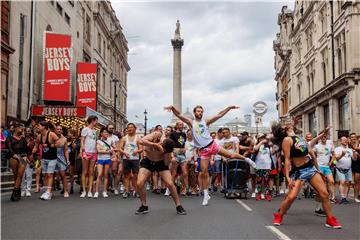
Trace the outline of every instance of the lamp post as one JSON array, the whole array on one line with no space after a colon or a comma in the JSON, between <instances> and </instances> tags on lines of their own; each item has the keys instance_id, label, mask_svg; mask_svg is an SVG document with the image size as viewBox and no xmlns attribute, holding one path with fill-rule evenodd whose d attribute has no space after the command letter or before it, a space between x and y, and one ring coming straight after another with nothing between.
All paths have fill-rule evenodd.
<instances>
[{"instance_id":1,"label":"lamp post","mask_svg":"<svg viewBox=\"0 0 360 240\"><path fill-rule=\"evenodd\" d=\"M112 78L112 82L114 83L114 105L113 114L114 124L115 130L117 129L116 114L117 116L116 112L117 102L117 84L119 81L119 79L113 78L113 74L111 73L110 77Z\"/></svg>"},{"instance_id":2,"label":"lamp post","mask_svg":"<svg viewBox=\"0 0 360 240\"><path fill-rule=\"evenodd\" d=\"M148 113L145 108L144 115L144 122L145 120L144 125L144 136L146 136L147 132L147 121L148 119L147 116Z\"/></svg>"}]
</instances>

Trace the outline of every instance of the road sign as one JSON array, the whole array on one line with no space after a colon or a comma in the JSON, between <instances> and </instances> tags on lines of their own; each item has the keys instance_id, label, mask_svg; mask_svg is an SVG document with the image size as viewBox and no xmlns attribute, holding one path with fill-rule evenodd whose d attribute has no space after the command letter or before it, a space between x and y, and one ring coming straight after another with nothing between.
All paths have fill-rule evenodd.
<instances>
[{"instance_id":1,"label":"road sign","mask_svg":"<svg viewBox=\"0 0 360 240\"><path fill-rule=\"evenodd\" d=\"M256 114L254 115L260 116L264 115L267 111L267 104L265 102L261 101L258 101L254 103L253 108L253 112Z\"/></svg>"}]
</instances>

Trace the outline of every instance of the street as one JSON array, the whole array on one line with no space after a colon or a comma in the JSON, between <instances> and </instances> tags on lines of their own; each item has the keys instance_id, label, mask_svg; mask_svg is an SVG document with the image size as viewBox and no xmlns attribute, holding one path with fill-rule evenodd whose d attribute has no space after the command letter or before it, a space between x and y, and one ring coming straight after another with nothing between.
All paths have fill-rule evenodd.
<instances>
[{"instance_id":1,"label":"street","mask_svg":"<svg viewBox=\"0 0 360 240\"><path fill-rule=\"evenodd\" d=\"M166 197L147 192L150 211L147 215L134 215L135 210L139 207L139 200L132 198L125 199L111 195L109 199L80 199L77 193L64 200L59 194L52 200L47 202L38 199L38 194L33 193L32 197L23 199L19 202L10 202L9 196L2 196L2 239L115 239L269 239L359 239L359 205L354 203L347 205L336 205L332 204L335 215L343 225L343 229L337 230L329 229L324 226L325 219L314 215L314 199L305 199L297 200L284 219L284 225L275 228L271 227L272 214L279 206L281 198L275 198L272 202L256 201L252 199L238 201L225 199L220 193L213 194L209 206L205 207L201 206L201 197L182 197L181 201L188 214L184 216L177 215L172 200Z\"/></svg>"}]
</instances>

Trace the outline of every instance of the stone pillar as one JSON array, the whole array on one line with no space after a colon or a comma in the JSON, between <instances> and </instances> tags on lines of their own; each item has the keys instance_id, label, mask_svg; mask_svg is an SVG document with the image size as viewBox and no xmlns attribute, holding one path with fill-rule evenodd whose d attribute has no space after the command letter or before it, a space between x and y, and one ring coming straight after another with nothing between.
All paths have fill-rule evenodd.
<instances>
[{"instance_id":1,"label":"stone pillar","mask_svg":"<svg viewBox=\"0 0 360 240\"><path fill-rule=\"evenodd\" d=\"M184 41L185 40L181 39L180 32L180 25L179 21L177 21L175 33L175 37L171 41L173 48L174 53L173 54L173 106L177 109L182 113L182 79L181 81L182 74L181 53L182 46L184 45ZM174 115L171 123L176 123L177 119Z\"/></svg>"}]
</instances>

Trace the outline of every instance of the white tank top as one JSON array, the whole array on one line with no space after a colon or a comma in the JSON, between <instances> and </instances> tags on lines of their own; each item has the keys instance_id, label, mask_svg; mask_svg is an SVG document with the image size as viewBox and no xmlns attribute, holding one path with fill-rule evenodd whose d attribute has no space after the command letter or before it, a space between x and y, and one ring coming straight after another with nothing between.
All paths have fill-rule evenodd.
<instances>
[{"instance_id":1,"label":"white tank top","mask_svg":"<svg viewBox=\"0 0 360 240\"><path fill-rule=\"evenodd\" d=\"M193 120L192 126L193 125L192 129L192 133L195 147L199 148L203 148L210 144L213 140L209 132L207 124L206 126L206 122L203 118L200 122L196 120Z\"/></svg>"},{"instance_id":2,"label":"white tank top","mask_svg":"<svg viewBox=\"0 0 360 240\"><path fill-rule=\"evenodd\" d=\"M129 160L138 160L139 158L139 154L137 154L134 156L133 154L135 150L138 150L137 141L137 136L134 137L133 141L130 142L127 134L125 138L124 152L128 153L130 156Z\"/></svg>"}]
</instances>

